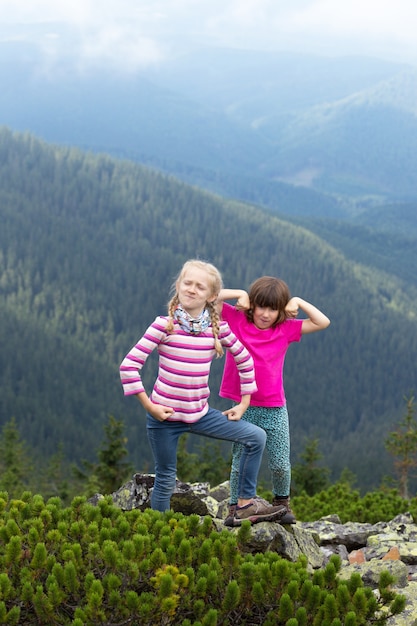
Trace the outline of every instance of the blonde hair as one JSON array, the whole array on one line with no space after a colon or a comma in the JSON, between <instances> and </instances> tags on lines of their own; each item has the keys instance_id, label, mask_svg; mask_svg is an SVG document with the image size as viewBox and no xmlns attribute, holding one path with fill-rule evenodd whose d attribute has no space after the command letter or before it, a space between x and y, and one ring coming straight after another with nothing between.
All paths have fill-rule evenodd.
<instances>
[{"instance_id":1,"label":"blonde hair","mask_svg":"<svg viewBox=\"0 0 417 626\"><path fill-rule=\"evenodd\" d=\"M167 331L172 333L174 329L174 313L179 303L179 300L176 286L178 282L182 280L188 270L192 268L196 268L206 272L209 280L209 284L211 292L210 296L217 296L223 287L223 283L221 275L218 269L210 263L196 259L192 259L185 262L175 281L172 286L173 295L168 304L168 318ZM209 311L215 344L215 349L217 357L223 356L223 349L218 337L220 330L220 317L214 302L207 302L206 307Z\"/></svg>"}]
</instances>

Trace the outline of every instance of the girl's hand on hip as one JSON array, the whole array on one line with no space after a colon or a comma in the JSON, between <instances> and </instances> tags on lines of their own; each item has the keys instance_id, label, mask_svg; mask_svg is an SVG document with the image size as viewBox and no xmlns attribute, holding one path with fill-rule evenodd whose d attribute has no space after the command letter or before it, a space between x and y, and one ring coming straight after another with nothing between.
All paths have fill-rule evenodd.
<instances>
[{"instance_id":1,"label":"girl's hand on hip","mask_svg":"<svg viewBox=\"0 0 417 626\"><path fill-rule=\"evenodd\" d=\"M243 405L239 404L223 412L224 415L231 421L239 421L244 413L246 409L246 407L242 407L242 406Z\"/></svg>"},{"instance_id":2,"label":"girl's hand on hip","mask_svg":"<svg viewBox=\"0 0 417 626\"><path fill-rule=\"evenodd\" d=\"M175 412L173 408L162 406L164 405L153 404L152 409L148 411L156 420L161 422L172 416Z\"/></svg>"}]
</instances>

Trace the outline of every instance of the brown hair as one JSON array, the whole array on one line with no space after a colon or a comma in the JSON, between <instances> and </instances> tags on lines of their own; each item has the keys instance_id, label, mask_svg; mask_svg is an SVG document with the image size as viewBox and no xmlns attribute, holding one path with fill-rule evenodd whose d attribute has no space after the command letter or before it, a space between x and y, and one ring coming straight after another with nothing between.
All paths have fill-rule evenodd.
<instances>
[{"instance_id":1,"label":"brown hair","mask_svg":"<svg viewBox=\"0 0 417 626\"><path fill-rule=\"evenodd\" d=\"M211 296L217 296L220 291L223 287L223 283L221 275L218 269L210 263L201 260L191 259L184 264L175 281L172 286L173 295L168 304L168 313L169 319L167 327L167 332L173 332L174 326L174 312L179 303L178 293L176 287L177 283L182 280L188 269L195 267L206 272L208 276L211 290ZM215 344L216 353L218 358L223 355L223 349L218 337L220 330L220 318L214 302L207 302L206 307L209 311Z\"/></svg>"},{"instance_id":2,"label":"brown hair","mask_svg":"<svg viewBox=\"0 0 417 626\"><path fill-rule=\"evenodd\" d=\"M286 313L285 308L291 297L290 291L288 285L281 279L268 276L264 276L254 281L249 289L250 308L245 312L248 320L253 323L253 314L255 307L268 307L279 313L276 321L274 322L273 327L277 326L290 316Z\"/></svg>"}]
</instances>

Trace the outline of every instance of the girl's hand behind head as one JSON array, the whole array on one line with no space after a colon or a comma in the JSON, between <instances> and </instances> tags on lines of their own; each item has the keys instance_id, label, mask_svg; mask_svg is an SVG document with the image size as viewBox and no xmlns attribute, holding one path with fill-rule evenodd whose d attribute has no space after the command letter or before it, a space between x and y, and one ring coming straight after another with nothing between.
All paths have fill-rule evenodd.
<instances>
[{"instance_id":1,"label":"girl's hand behind head","mask_svg":"<svg viewBox=\"0 0 417 626\"><path fill-rule=\"evenodd\" d=\"M296 297L292 297L287 304L285 308L286 313L290 316L294 318L298 316L299 308L298 302Z\"/></svg>"},{"instance_id":2,"label":"girl's hand behind head","mask_svg":"<svg viewBox=\"0 0 417 626\"><path fill-rule=\"evenodd\" d=\"M236 309L241 310L248 310L250 307L250 301L249 296L247 292L243 292L238 298L235 305Z\"/></svg>"}]
</instances>

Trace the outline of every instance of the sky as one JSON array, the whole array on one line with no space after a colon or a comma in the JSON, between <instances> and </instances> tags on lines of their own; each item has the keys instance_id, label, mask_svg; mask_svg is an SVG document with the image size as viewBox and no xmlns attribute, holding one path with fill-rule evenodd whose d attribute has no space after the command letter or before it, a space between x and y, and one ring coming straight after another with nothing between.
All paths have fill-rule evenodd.
<instances>
[{"instance_id":1,"label":"sky","mask_svg":"<svg viewBox=\"0 0 417 626\"><path fill-rule=\"evenodd\" d=\"M29 42L37 47L46 61L52 64L65 57L81 67L103 63L132 70L142 67L160 63L197 45L260 50L297 52L329 56L364 55L417 65L417 0L142 0L28 0L0 0L0 41Z\"/></svg>"}]
</instances>

